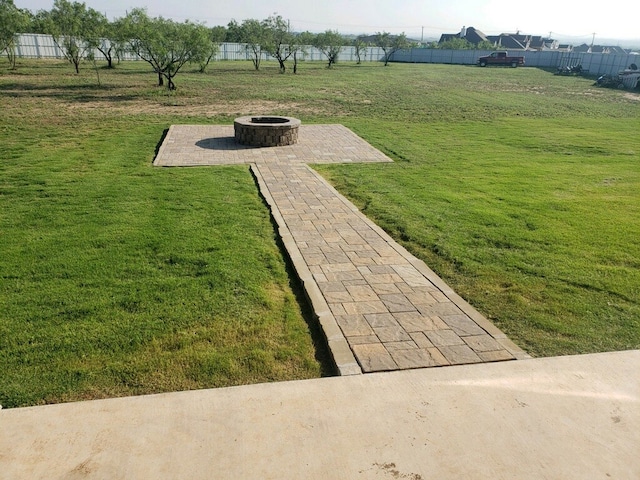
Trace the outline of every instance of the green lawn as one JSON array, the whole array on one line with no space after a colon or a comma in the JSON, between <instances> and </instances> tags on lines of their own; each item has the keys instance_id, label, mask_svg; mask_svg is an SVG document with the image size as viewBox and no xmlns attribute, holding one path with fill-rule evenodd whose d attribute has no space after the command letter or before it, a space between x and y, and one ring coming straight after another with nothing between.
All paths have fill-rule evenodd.
<instances>
[{"instance_id":1,"label":"green lawn","mask_svg":"<svg viewBox=\"0 0 640 480\"><path fill-rule=\"evenodd\" d=\"M266 113L295 116L307 123L343 123L394 159L395 164L323 166L316 167L339 189L532 355L557 355L640 348L640 93L598 89L589 78L559 77L540 69L491 69L438 65L340 64L328 71L321 63L303 63L297 75L279 75L272 62L256 73L249 62L218 62L204 75L188 71L175 77L178 89L173 95L154 86L155 77L143 63L131 62L100 73L100 82L87 64L78 76L66 63L24 60L11 72L3 59L0 68L0 405L11 407L82 399L312 377L331 371L316 328L281 251L268 212L246 167L159 169L150 165L167 126L177 123L230 123L236 115Z\"/></svg>"}]
</instances>

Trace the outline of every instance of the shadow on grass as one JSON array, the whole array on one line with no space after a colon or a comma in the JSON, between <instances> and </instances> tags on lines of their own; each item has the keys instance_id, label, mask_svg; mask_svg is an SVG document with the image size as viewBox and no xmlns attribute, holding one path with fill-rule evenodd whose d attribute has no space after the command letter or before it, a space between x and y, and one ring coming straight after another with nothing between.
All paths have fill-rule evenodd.
<instances>
[{"instance_id":1,"label":"shadow on grass","mask_svg":"<svg viewBox=\"0 0 640 480\"><path fill-rule=\"evenodd\" d=\"M154 149L154 154L151 163L155 162L156 159L164 141L165 141L166 137L168 133L169 129L167 128L168 129L164 129L160 138Z\"/></svg>"},{"instance_id":2,"label":"shadow on grass","mask_svg":"<svg viewBox=\"0 0 640 480\"><path fill-rule=\"evenodd\" d=\"M62 99L82 103L94 101L99 102L119 102L130 101L142 98L144 97L138 94L120 95L109 95L110 92L123 89L119 86L90 84L78 85L43 85L20 83L6 83L0 85L0 92L14 98L41 98Z\"/></svg>"}]
</instances>

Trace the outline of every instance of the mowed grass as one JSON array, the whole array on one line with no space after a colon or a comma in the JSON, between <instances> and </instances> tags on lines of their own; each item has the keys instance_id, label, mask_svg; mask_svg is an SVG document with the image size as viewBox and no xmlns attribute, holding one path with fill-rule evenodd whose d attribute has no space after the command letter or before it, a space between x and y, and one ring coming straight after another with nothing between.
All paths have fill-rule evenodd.
<instances>
[{"instance_id":1,"label":"mowed grass","mask_svg":"<svg viewBox=\"0 0 640 480\"><path fill-rule=\"evenodd\" d=\"M154 76L143 63L131 62L97 74L87 66L78 76L64 62L22 61L15 72L0 64L0 403L4 407L318 376L330 369L313 323L280 250L269 216L247 167L157 169L150 165L164 131L174 123L229 123L237 115L267 113L297 116L307 123L343 123L394 159L395 164L317 166L339 189L532 355L556 355L640 348L640 139L640 104L638 92L596 89L588 78L554 76L538 68L506 69L435 65L342 64L329 71L321 63L303 63L297 75L279 75L272 63L255 73L248 62L218 62L204 75L188 71L175 78L179 90L172 95L154 86Z\"/></svg>"},{"instance_id":2,"label":"mowed grass","mask_svg":"<svg viewBox=\"0 0 640 480\"><path fill-rule=\"evenodd\" d=\"M528 119L503 119L469 125L453 132L449 123L411 126L386 123L386 145L402 159L392 166L320 168L322 172L366 213L437 272L462 295L533 356L547 356L638 348L640 344L640 246L635 239L640 238L640 171L637 121L622 122L612 136L612 121L586 118L539 121Z\"/></svg>"}]
</instances>

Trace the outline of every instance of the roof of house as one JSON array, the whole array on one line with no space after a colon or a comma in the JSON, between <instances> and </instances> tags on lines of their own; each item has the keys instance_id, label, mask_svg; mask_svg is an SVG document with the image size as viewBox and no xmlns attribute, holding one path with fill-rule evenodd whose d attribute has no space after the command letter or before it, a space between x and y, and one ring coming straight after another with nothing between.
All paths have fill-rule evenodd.
<instances>
[{"instance_id":1,"label":"roof of house","mask_svg":"<svg viewBox=\"0 0 640 480\"><path fill-rule=\"evenodd\" d=\"M482 31L478 30L473 27L468 27L466 30L466 34L464 38L471 43L476 44L480 43L484 41L488 41L487 37Z\"/></svg>"},{"instance_id":2,"label":"roof of house","mask_svg":"<svg viewBox=\"0 0 640 480\"><path fill-rule=\"evenodd\" d=\"M439 43L447 42L453 39L460 38L464 38L469 42L476 45L484 41L489 41L488 37L482 32L478 30L473 27L466 27L464 36L463 36L462 31L454 34L442 34L440 38Z\"/></svg>"},{"instance_id":3,"label":"roof of house","mask_svg":"<svg viewBox=\"0 0 640 480\"><path fill-rule=\"evenodd\" d=\"M516 37L508 34L503 34L496 36L490 36L488 40L497 45L507 49L516 50L522 50L526 49L525 44L521 43Z\"/></svg>"},{"instance_id":4,"label":"roof of house","mask_svg":"<svg viewBox=\"0 0 640 480\"><path fill-rule=\"evenodd\" d=\"M614 54L626 54L627 52L626 50L621 47L617 46L611 46L607 47L609 49L609 53Z\"/></svg>"},{"instance_id":5,"label":"roof of house","mask_svg":"<svg viewBox=\"0 0 640 480\"><path fill-rule=\"evenodd\" d=\"M439 43L443 43L451 40L456 38L460 38L460 33L456 33L458 34L442 34L440 38Z\"/></svg>"}]
</instances>

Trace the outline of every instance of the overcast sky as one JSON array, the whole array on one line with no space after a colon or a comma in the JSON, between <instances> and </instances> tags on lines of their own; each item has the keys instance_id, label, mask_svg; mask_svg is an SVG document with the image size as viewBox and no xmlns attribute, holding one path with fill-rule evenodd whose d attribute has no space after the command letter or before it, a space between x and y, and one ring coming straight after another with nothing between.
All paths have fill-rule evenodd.
<instances>
[{"instance_id":1,"label":"overcast sky","mask_svg":"<svg viewBox=\"0 0 640 480\"><path fill-rule=\"evenodd\" d=\"M536 35L546 35L567 40L574 44L590 43L595 32L595 44L606 39L637 40L640 45L640 4L635 0L618 0L614 2L591 2L584 0L557 0L553 2L518 2L510 0L225 0L85 0L86 5L106 14L111 19L123 16L133 7L146 7L149 15L170 18L178 21L191 20L205 22L208 26L225 25L232 19L239 21L250 18L263 19L275 12L290 21L293 30L318 32L330 29L346 34L371 34L377 31L404 32L411 38L438 38L443 33L455 33L465 26L472 26L489 35L517 32ZM34 11L52 9L53 0L14 0L16 6Z\"/></svg>"}]
</instances>

